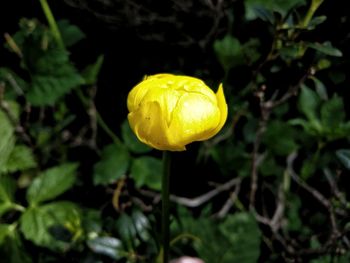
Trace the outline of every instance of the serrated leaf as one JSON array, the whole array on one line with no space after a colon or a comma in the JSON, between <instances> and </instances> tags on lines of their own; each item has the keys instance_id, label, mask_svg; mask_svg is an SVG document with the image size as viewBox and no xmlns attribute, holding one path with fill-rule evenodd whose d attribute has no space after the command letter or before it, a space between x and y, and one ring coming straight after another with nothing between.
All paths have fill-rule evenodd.
<instances>
[{"instance_id":1,"label":"serrated leaf","mask_svg":"<svg viewBox=\"0 0 350 263\"><path fill-rule=\"evenodd\" d=\"M3 168L7 161L9 156L10 155L15 144L14 131L13 127L5 114L1 109L0 112L0 162L0 173L3 169Z\"/></svg>"},{"instance_id":2,"label":"serrated leaf","mask_svg":"<svg viewBox=\"0 0 350 263\"><path fill-rule=\"evenodd\" d=\"M250 263L257 262L260 254L261 233L259 229L258 225L254 217L250 214L245 212L241 212L227 217L225 221L221 224L220 224L219 228L223 236L229 240L231 247L230 253L234 256L231 256L229 260L224 260L221 262L233 262Z\"/></svg>"},{"instance_id":3,"label":"serrated leaf","mask_svg":"<svg viewBox=\"0 0 350 263\"><path fill-rule=\"evenodd\" d=\"M99 74L104 61L104 57L105 56L101 55L97 58L96 62L86 67L83 72L82 75L85 81L85 84L89 85L93 85L97 83L98 77Z\"/></svg>"},{"instance_id":4,"label":"serrated leaf","mask_svg":"<svg viewBox=\"0 0 350 263\"><path fill-rule=\"evenodd\" d=\"M5 166L5 168L6 172L10 172L23 171L31 168L35 168L37 165L33 154L30 148L24 145L19 145L15 146L9 157Z\"/></svg>"},{"instance_id":5,"label":"serrated leaf","mask_svg":"<svg viewBox=\"0 0 350 263\"><path fill-rule=\"evenodd\" d=\"M131 168L131 175L134 180L137 187L147 186L151 189L159 191L161 188L162 165L162 161L153 157L143 156L145 157L140 157L133 160Z\"/></svg>"},{"instance_id":6,"label":"serrated leaf","mask_svg":"<svg viewBox=\"0 0 350 263\"><path fill-rule=\"evenodd\" d=\"M152 148L139 141L138 139L131 129L129 124L127 120L125 120L122 125L121 128L122 134L122 138L126 146L131 152L136 153L146 153L151 151L153 149Z\"/></svg>"},{"instance_id":7,"label":"serrated leaf","mask_svg":"<svg viewBox=\"0 0 350 263\"><path fill-rule=\"evenodd\" d=\"M39 203L53 199L66 191L73 186L76 179L75 172L76 174L77 164L67 164L69 163L51 168L43 172L37 177L34 179L27 192L27 201L32 205L40 204Z\"/></svg>"},{"instance_id":8,"label":"serrated leaf","mask_svg":"<svg viewBox=\"0 0 350 263\"><path fill-rule=\"evenodd\" d=\"M123 251L123 246L122 242L118 239L113 237L98 237L87 241L87 243L91 250L96 253L99 254L105 255L115 260L118 260L123 258L127 255L125 251Z\"/></svg>"},{"instance_id":9,"label":"serrated leaf","mask_svg":"<svg viewBox=\"0 0 350 263\"><path fill-rule=\"evenodd\" d=\"M350 170L350 150L348 149L341 149L336 151L336 155L341 162L345 167L346 168L349 170Z\"/></svg>"},{"instance_id":10,"label":"serrated leaf","mask_svg":"<svg viewBox=\"0 0 350 263\"><path fill-rule=\"evenodd\" d=\"M61 20L57 22L57 23L62 39L66 47L72 46L84 38L85 38L85 35L77 26L70 24L71 23L67 20Z\"/></svg>"},{"instance_id":11,"label":"serrated leaf","mask_svg":"<svg viewBox=\"0 0 350 263\"><path fill-rule=\"evenodd\" d=\"M105 147L102 152L101 160L94 165L94 169L93 180L95 185L106 185L112 183L116 181L126 174L127 170L129 166L130 159L130 155L128 151L124 145L112 144Z\"/></svg>"},{"instance_id":12,"label":"serrated leaf","mask_svg":"<svg viewBox=\"0 0 350 263\"><path fill-rule=\"evenodd\" d=\"M79 225L81 220L80 215L79 207L75 204L70 202L56 202L37 207L30 208L23 213L20 219L20 228L25 238L33 242L34 244L52 249L53 250L63 250L68 247L69 243L53 238L55 237L51 234L52 228L57 226L66 227Z\"/></svg>"},{"instance_id":13,"label":"serrated leaf","mask_svg":"<svg viewBox=\"0 0 350 263\"><path fill-rule=\"evenodd\" d=\"M342 53L340 50L334 47L333 47L331 43L327 41L328 42L320 43L313 43L307 42L306 44L308 47L316 50L327 55L338 57L342 57L343 54Z\"/></svg>"},{"instance_id":14,"label":"serrated leaf","mask_svg":"<svg viewBox=\"0 0 350 263\"><path fill-rule=\"evenodd\" d=\"M77 71L70 62L67 51L55 48L40 52L40 54L36 59L32 61L31 70L33 73L29 89L26 95L29 102L36 106L43 106L52 105L63 96L68 93L74 88L84 83L84 79L79 75Z\"/></svg>"},{"instance_id":15,"label":"serrated leaf","mask_svg":"<svg viewBox=\"0 0 350 263\"><path fill-rule=\"evenodd\" d=\"M37 106L46 106L53 105L61 98L68 93L74 88L84 83L82 77L73 71L63 76L50 76L38 75L34 76L32 80L31 87L26 96L28 100L32 105Z\"/></svg>"}]
</instances>

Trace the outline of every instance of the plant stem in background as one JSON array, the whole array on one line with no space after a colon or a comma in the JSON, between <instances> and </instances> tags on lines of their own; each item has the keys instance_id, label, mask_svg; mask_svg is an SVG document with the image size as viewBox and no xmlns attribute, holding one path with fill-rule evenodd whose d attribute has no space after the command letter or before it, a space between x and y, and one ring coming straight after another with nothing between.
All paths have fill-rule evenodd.
<instances>
[{"instance_id":1,"label":"plant stem in background","mask_svg":"<svg viewBox=\"0 0 350 263\"><path fill-rule=\"evenodd\" d=\"M63 41L59 30L55 19L47 2L47 0L40 0L40 3L42 8L50 27L52 33L57 43L60 48L65 49L65 46Z\"/></svg>"},{"instance_id":2,"label":"plant stem in background","mask_svg":"<svg viewBox=\"0 0 350 263\"><path fill-rule=\"evenodd\" d=\"M305 28L308 26L316 11L322 3L325 0L312 0L310 7L308 10L304 19L302 22L302 26Z\"/></svg>"},{"instance_id":3,"label":"plant stem in background","mask_svg":"<svg viewBox=\"0 0 350 263\"><path fill-rule=\"evenodd\" d=\"M95 114L97 123L104 131L113 141L115 144L119 145L123 144L122 143L120 139L108 126L97 110L95 105L93 105L94 114ZM84 107L88 108L91 107L91 103L93 103L93 101L89 101L89 98L86 98L80 89L79 89L77 90L76 91L77 95Z\"/></svg>"},{"instance_id":4,"label":"plant stem in background","mask_svg":"<svg viewBox=\"0 0 350 263\"><path fill-rule=\"evenodd\" d=\"M170 241L169 232L169 226L170 222L169 217L169 204L170 206L169 197L169 190L170 168L170 152L168 151L163 151L163 163L162 186L162 241L163 255L163 259L162 263L168 263L169 261L169 239Z\"/></svg>"}]
</instances>

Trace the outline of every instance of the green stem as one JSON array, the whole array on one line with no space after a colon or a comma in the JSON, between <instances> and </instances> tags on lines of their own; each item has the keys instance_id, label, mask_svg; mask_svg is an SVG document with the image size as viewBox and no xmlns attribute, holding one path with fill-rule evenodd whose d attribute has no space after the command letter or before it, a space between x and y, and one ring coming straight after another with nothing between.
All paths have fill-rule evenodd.
<instances>
[{"instance_id":1,"label":"green stem","mask_svg":"<svg viewBox=\"0 0 350 263\"><path fill-rule=\"evenodd\" d=\"M50 27L50 29L57 43L60 48L65 49L65 46L63 41L59 30L55 19L51 10L48 4L47 0L40 0L40 3L42 8Z\"/></svg>"},{"instance_id":2,"label":"green stem","mask_svg":"<svg viewBox=\"0 0 350 263\"><path fill-rule=\"evenodd\" d=\"M169 203L170 205L169 198L169 189L170 183L169 185L170 173L170 152L164 150L163 155L163 163L162 186L162 241L163 255L163 259L162 263L168 263L169 261L169 241L170 243L169 226L170 222L169 217L170 217L169 212Z\"/></svg>"},{"instance_id":3,"label":"green stem","mask_svg":"<svg viewBox=\"0 0 350 263\"><path fill-rule=\"evenodd\" d=\"M96 109L96 120L98 124L105 132L113 141L115 144L120 145L122 144L121 141L108 126L102 118L99 112Z\"/></svg>"},{"instance_id":4,"label":"green stem","mask_svg":"<svg viewBox=\"0 0 350 263\"><path fill-rule=\"evenodd\" d=\"M97 123L105 132L113 141L115 144L120 145L123 143L121 141L108 126L103 119L100 114L97 110L95 106L94 108L95 110L96 121ZM80 89L76 90L77 95L84 107L88 108L90 107L90 103L89 99L86 98Z\"/></svg>"},{"instance_id":5,"label":"green stem","mask_svg":"<svg viewBox=\"0 0 350 263\"><path fill-rule=\"evenodd\" d=\"M316 11L322 3L325 0L312 0L310 7L308 10L302 23L302 25L305 29L308 26Z\"/></svg>"}]
</instances>

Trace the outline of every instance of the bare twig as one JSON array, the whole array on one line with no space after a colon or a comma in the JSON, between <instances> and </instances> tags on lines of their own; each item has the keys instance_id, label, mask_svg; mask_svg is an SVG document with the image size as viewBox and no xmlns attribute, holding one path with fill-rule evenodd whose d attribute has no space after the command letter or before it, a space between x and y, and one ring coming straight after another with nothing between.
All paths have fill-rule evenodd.
<instances>
[{"instance_id":1,"label":"bare twig","mask_svg":"<svg viewBox=\"0 0 350 263\"><path fill-rule=\"evenodd\" d=\"M261 142L262 137L265 132L267 124L269 120L272 110L276 107L288 101L292 97L296 95L299 89L302 85L308 78L310 74L314 74L314 70L310 69L302 76L296 85L290 87L282 97L276 100L276 94L273 95L269 100L265 101L265 94L266 86L263 85L260 90L255 93L256 96L259 100L261 116L255 138L252 154L251 179L250 200L249 204L250 210L254 210L255 204L255 198L257 189L258 175L258 168L259 164L258 160L259 154L259 150Z\"/></svg>"},{"instance_id":2,"label":"bare twig","mask_svg":"<svg viewBox=\"0 0 350 263\"><path fill-rule=\"evenodd\" d=\"M194 198L179 197L174 195L170 195L170 200L176 203L189 207L197 207L207 202L220 193L228 190L235 186L239 185L241 181L241 178L234 178L229 181L216 187L216 188L204 194ZM156 203L160 201L160 194L148 190L140 189L139 191L144 195L153 198L153 203Z\"/></svg>"},{"instance_id":3,"label":"bare twig","mask_svg":"<svg viewBox=\"0 0 350 263\"><path fill-rule=\"evenodd\" d=\"M297 155L296 151L287 157L287 167L289 174L294 181L305 190L311 194L316 200L326 208L329 214L329 219L331 224L332 230L329 242L331 242L337 239L340 235L340 233L337 225L335 212L333 207L330 201L325 197L317 190L314 188L310 186L299 177L295 172L293 168L293 163L297 156Z\"/></svg>"},{"instance_id":4,"label":"bare twig","mask_svg":"<svg viewBox=\"0 0 350 263\"><path fill-rule=\"evenodd\" d=\"M308 192L326 208L326 209L330 209L331 208L331 204L330 203L320 192L315 189L311 187L302 180L295 172L293 168L293 163L297 156L297 154L296 152L292 152L287 158L287 167L289 174L294 181Z\"/></svg>"},{"instance_id":5,"label":"bare twig","mask_svg":"<svg viewBox=\"0 0 350 263\"><path fill-rule=\"evenodd\" d=\"M238 196L240 189L240 183L241 182L237 183L235 188L233 192L232 192L227 200L223 206L217 214L218 219L219 218L222 218L226 216L229 211L234 204L238 197Z\"/></svg>"},{"instance_id":6,"label":"bare twig","mask_svg":"<svg viewBox=\"0 0 350 263\"><path fill-rule=\"evenodd\" d=\"M179 204L186 205L184 206L191 207L197 207L203 204L222 192L228 190L234 186L240 183L241 179L239 178L234 178L229 181L206 193L202 195L195 198L192 198L180 197L172 195L170 196L170 200L171 200Z\"/></svg>"}]
</instances>

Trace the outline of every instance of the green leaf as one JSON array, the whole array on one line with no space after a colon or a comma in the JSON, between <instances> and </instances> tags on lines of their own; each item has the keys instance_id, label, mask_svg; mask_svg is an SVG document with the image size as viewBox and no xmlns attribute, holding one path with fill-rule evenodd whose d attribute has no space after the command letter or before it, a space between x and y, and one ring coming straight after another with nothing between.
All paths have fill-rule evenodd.
<instances>
[{"instance_id":1,"label":"green leaf","mask_svg":"<svg viewBox=\"0 0 350 263\"><path fill-rule=\"evenodd\" d=\"M52 48L42 52L31 62L32 64L28 67L32 67L32 79L29 91L26 96L29 101L35 106L46 106L55 104L58 100L68 93L74 88L84 83L84 79L78 74L76 70L70 62L67 51L56 48Z\"/></svg>"},{"instance_id":2,"label":"green leaf","mask_svg":"<svg viewBox=\"0 0 350 263\"><path fill-rule=\"evenodd\" d=\"M100 161L94 165L94 169L93 180L95 185L106 185L112 183L116 181L126 174L129 166L130 159L130 155L128 151L124 145L111 144L111 145L106 146L103 150Z\"/></svg>"},{"instance_id":3,"label":"green leaf","mask_svg":"<svg viewBox=\"0 0 350 263\"><path fill-rule=\"evenodd\" d=\"M293 127L286 123L281 121L276 120L269 123L263 136L263 141L275 154L283 156L287 155L294 151L298 148L296 141L296 133ZM283 136L280 135L283 134Z\"/></svg>"},{"instance_id":4,"label":"green leaf","mask_svg":"<svg viewBox=\"0 0 350 263\"><path fill-rule=\"evenodd\" d=\"M318 112L320 104L320 99L314 91L304 85L303 85L301 89L301 92L299 96L298 103L298 107L301 112L304 113L307 118L311 121L318 122Z\"/></svg>"},{"instance_id":5,"label":"green leaf","mask_svg":"<svg viewBox=\"0 0 350 263\"><path fill-rule=\"evenodd\" d=\"M315 173L317 167L315 161L312 159L305 159L301 168L301 170L300 175L302 179L306 180Z\"/></svg>"},{"instance_id":6,"label":"green leaf","mask_svg":"<svg viewBox=\"0 0 350 263\"><path fill-rule=\"evenodd\" d=\"M101 212L100 210L90 209L85 208L82 212L82 225L84 230L87 234L94 233L100 233L102 230L102 225Z\"/></svg>"},{"instance_id":7,"label":"green leaf","mask_svg":"<svg viewBox=\"0 0 350 263\"><path fill-rule=\"evenodd\" d=\"M244 59L246 60L246 63L250 65L255 62L259 59L261 55L258 49L259 48L261 44L259 39L257 38L252 38L250 39L242 45L242 51L244 55Z\"/></svg>"},{"instance_id":8,"label":"green leaf","mask_svg":"<svg viewBox=\"0 0 350 263\"><path fill-rule=\"evenodd\" d=\"M8 210L14 202L14 196L16 188L16 182L14 179L7 175L0 175L0 216Z\"/></svg>"},{"instance_id":9,"label":"green leaf","mask_svg":"<svg viewBox=\"0 0 350 263\"><path fill-rule=\"evenodd\" d=\"M153 149L152 148L139 141L138 139L131 129L129 124L127 120L125 120L121 126L122 138L126 146L131 152L140 154L141 153L146 153L151 151Z\"/></svg>"},{"instance_id":10,"label":"green leaf","mask_svg":"<svg viewBox=\"0 0 350 263\"><path fill-rule=\"evenodd\" d=\"M246 17L248 20L252 20L257 18L261 18L265 20L266 20L266 15L263 15L263 11L265 14L268 10L272 15L273 12L277 12L284 16L293 8L299 5L305 4L305 0L246 0L244 2L246 10Z\"/></svg>"},{"instance_id":11,"label":"green leaf","mask_svg":"<svg viewBox=\"0 0 350 263\"><path fill-rule=\"evenodd\" d=\"M245 212L241 212L227 217L225 221L219 226L219 228L223 236L227 238L230 242L232 250L229 252L234 255L230 257L230 261L221 261L224 262L239 262L244 263L257 262L260 254L261 233L255 218L250 214Z\"/></svg>"},{"instance_id":12,"label":"green leaf","mask_svg":"<svg viewBox=\"0 0 350 263\"><path fill-rule=\"evenodd\" d=\"M350 150L348 149L341 149L336 151L336 155L341 162L345 167L346 168L349 170L350 170Z\"/></svg>"},{"instance_id":13,"label":"green leaf","mask_svg":"<svg viewBox=\"0 0 350 263\"><path fill-rule=\"evenodd\" d=\"M287 208L288 208L286 213L288 218L287 229L290 231L294 231L298 232L303 226L299 212L299 211L301 207L302 203L298 195L291 195L288 199L288 204Z\"/></svg>"},{"instance_id":14,"label":"green leaf","mask_svg":"<svg viewBox=\"0 0 350 263\"><path fill-rule=\"evenodd\" d=\"M87 243L91 250L96 253L99 254L105 255L115 260L118 260L124 258L127 254L124 250L123 252L123 247L122 243L119 239L111 237L98 237L87 241Z\"/></svg>"},{"instance_id":15,"label":"green leaf","mask_svg":"<svg viewBox=\"0 0 350 263\"><path fill-rule=\"evenodd\" d=\"M32 261L28 254L26 253L25 248L22 243L21 239L14 225L7 225L3 224L1 225L0 226L0 257L2 259L6 259L5 263L31 263Z\"/></svg>"},{"instance_id":16,"label":"green leaf","mask_svg":"<svg viewBox=\"0 0 350 263\"><path fill-rule=\"evenodd\" d=\"M316 91L319 97L324 100L328 100L328 95L327 90L325 86L320 80L313 76L311 76L310 79L313 80L315 85Z\"/></svg>"},{"instance_id":17,"label":"green leaf","mask_svg":"<svg viewBox=\"0 0 350 263\"><path fill-rule=\"evenodd\" d=\"M264 159L264 160L259 166L259 170L263 176L278 176L282 175L284 170L281 166L277 164L276 160L273 155L269 155L268 157Z\"/></svg>"},{"instance_id":18,"label":"green leaf","mask_svg":"<svg viewBox=\"0 0 350 263\"><path fill-rule=\"evenodd\" d=\"M282 58L287 61L290 60L292 60L300 58L304 56L306 49L304 43L300 42L298 43L294 43L287 45L284 46L280 48L279 52Z\"/></svg>"},{"instance_id":19,"label":"green leaf","mask_svg":"<svg viewBox=\"0 0 350 263\"><path fill-rule=\"evenodd\" d=\"M328 42L320 43L312 43L308 42L306 43L307 47L314 49L322 53L330 56L341 57L343 56L342 52L338 49L334 47L333 47L331 43L327 41Z\"/></svg>"},{"instance_id":20,"label":"green leaf","mask_svg":"<svg viewBox=\"0 0 350 263\"><path fill-rule=\"evenodd\" d=\"M84 38L85 38L85 35L77 26L70 24L71 23L67 20L61 20L57 22L57 23L62 39L66 47L72 46Z\"/></svg>"},{"instance_id":21,"label":"green leaf","mask_svg":"<svg viewBox=\"0 0 350 263\"><path fill-rule=\"evenodd\" d=\"M75 164L64 164L49 169L41 173L38 177L34 179L27 192L27 198L28 202L32 205L38 204L44 201L47 201L53 199L66 191L73 186L76 178L75 173L76 173L77 165Z\"/></svg>"},{"instance_id":22,"label":"green leaf","mask_svg":"<svg viewBox=\"0 0 350 263\"><path fill-rule=\"evenodd\" d=\"M37 75L32 78L31 88L27 94L27 98L30 103L35 106L51 106L53 105L66 94L70 92L74 88L84 83L84 82L81 76L74 72L72 67L72 72L68 72L66 75L58 76L53 76ZM67 67L71 67L67 65Z\"/></svg>"},{"instance_id":23,"label":"green leaf","mask_svg":"<svg viewBox=\"0 0 350 263\"><path fill-rule=\"evenodd\" d=\"M28 169L35 168L37 165L36 160L35 162L34 156L30 148L24 145L19 145L15 146L9 157L5 166L5 168L6 172L10 172L23 171Z\"/></svg>"},{"instance_id":24,"label":"green leaf","mask_svg":"<svg viewBox=\"0 0 350 263\"><path fill-rule=\"evenodd\" d=\"M138 210L133 210L131 216L125 213L121 214L118 219L116 224L118 228L118 232L122 240L127 242L128 243L134 243L135 239L138 237L140 237L142 241L147 242L149 241L149 237L150 237L149 233L150 225L148 218L141 212Z\"/></svg>"},{"instance_id":25,"label":"green leaf","mask_svg":"<svg viewBox=\"0 0 350 263\"><path fill-rule=\"evenodd\" d=\"M236 65L242 64L244 63L244 59L242 51L242 47L238 39L230 35L226 35L223 39L214 41L214 50L217 57L222 66L226 72L232 67Z\"/></svg>"},{"instance_id":26,"label":"green leaf","mask_svg":"<svg viewBox=\"0 0 350 263\"><path fill-rule=\"evenodd\" d=\"M153 190L161 191L162 164L161 160L151 157L146 156L144 157L140 157L133 160L131 168L131 175L135 181L136 186L139 187L146 186Z\"/></svg>"},{"instance_id":27,"label":"green leaf","mask_svg":"<svg viewBox=\"0 0 350 263\"><path fill-rule=\"evenodd\" d=\"M43 206L30 208L23 213L20 219L20 228L25 238L37 245L49 248L53 250L58 250L62 251L69 247L69 243L55 238L52 234L54 229L59 226L67 229L68 232L78 228L80 224L81 218L79 207L75 204L70 202L55 202ZM72 237L76 233L71 233Z\"/></svg>"},{"instance_id":28,"label":"green leaf","mask_svg":"<svg viewBox=\"0 0 350 263\"><path fill-rule=\"evenodd\" d=\"M12 225L8 224L0 224L0 245L2 245L4 243L5 239L9 234L10 236L11 230L13 227Z\"/></svg>"},{"instance_id":29,"label":"green leaf","mask_svg":"<svg viewBox=\"0 0 350 263\"><path fill-rule=\"evenodd\" d=\"M345 120L345 115L344 106L342 98L339 97L335 95L332 98L324 103L321 108L321 120L323 127L324 127L331 131L340 126Z\"/></svg>"},{"instance_id":30,"label":"green leaf","mask_svg":"<svg viewBox=\"0 0 350 263\"><path fill-rule=\"evenodd\" d=\"M318 17L313 17L311 21L309 22L308 27L309 30L312 30L317 26L321 24L327 20L327 16L316 16Z\"/></svg>"},{"instance_id":31,"label":"green leaf","mask_svg":"<svg viewBox=\"0 0 350 263\"><path fill-rule=\"evenodd\" d=\"M191 234L193 237L194 243L194 247L200 258L207 262L230 263L234 262L247 263L257 262L260 252L261 233L255 220L249 213L238 213L226 217L225 221L222 222L209 219L205 216L201 217L195 219L191 217L182 215L181 217L182 233Z\"/></svg>"},{"instance_id":32,"label":"green leaf","mask_svg":"<svg viewBox=\"0 0 350 263\"><path fill-rule=\"evenodd\" d=\"M4 165L6 164L9 157L15 145L14 130L10 122L4 112L0 110L0 162L0 172L4 169Z\"/></svg>"},{"instance_id":33,"label":"green leaf","mask_svg":"<svg viewBox=\"0 0 350 263\"><path fill-rule=\"evenodd\" d=\"M82 75L85 81L85 84L89 85L93 85L97 83L98 77L99 74L102 66L103 65L104 57L105 56L101 55L97 58L96 62L86 67L83 72Z\"/></svg>"},{"instance_id":34,"label":"green leaf","mask_svg":"<svg viewBox=\"0 0 350 263\"><path fill-rule=\"evenodd\" d=\"M222 144L212 148L210 152L211 156L220 168L223 174L228 176L232 175L232 172L236 171L240 177L245 177L249 176L251 167L250 154L246 153L245 146L241 141L237 143L230 139L226 144Z\"/></svg>"}]
</instances>

